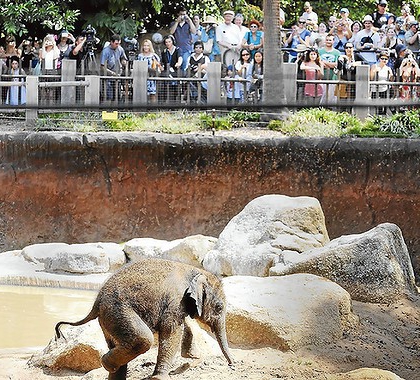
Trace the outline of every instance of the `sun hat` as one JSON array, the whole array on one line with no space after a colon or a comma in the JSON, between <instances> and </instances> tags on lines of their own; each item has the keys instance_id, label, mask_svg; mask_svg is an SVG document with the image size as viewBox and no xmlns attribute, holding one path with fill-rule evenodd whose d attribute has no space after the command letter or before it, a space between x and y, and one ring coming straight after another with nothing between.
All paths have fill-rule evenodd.
<instances>
[{"instance_id":1,"label":"sun hat","mask_svg":"<svg viewBox=\"0 0 420 380\"><path fill-rule=\"evenodd\" d=\"M205 20L201 22L203 23L201 24L218 24L218 23L215 17L213 16L207 16Z\"/></svg>"}]
</instances>

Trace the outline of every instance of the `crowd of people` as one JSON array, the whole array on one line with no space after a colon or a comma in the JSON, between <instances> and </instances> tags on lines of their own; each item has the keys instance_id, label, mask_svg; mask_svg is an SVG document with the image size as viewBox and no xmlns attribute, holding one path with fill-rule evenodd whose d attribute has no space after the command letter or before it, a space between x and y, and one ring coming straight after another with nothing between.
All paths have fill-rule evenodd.
<instances>
[{"instance_id":1,"label":"crowd of people","mask_svg":"<svg viewBox=\"0 0 420 380\"><path fill-rule=\"evenodd\" d=\"M302 12L296 23L291 22L280 8L280 24L282 28L283 58L285 62L295 63L298 71L298 78L307 79L308 83L298 86L298 96L315 105L334 102L338 98L355 99L355 84L323 85L315 80L335 80L354 81L357 66L365 64L370 66L370 79L376 83L371 86L371 98L398 97L405 99L417 99L420 95L416 87L409 84L417 81L420 76L418 61L420 42L419 23L412 14L409 5L403 4L399 16L388 12L388 0L377 0L376 9L361 20L353 20L348 8L341 8L338 17L332 15L325 21L321 20L309 2L305 2ZM174 21L169 25L168 34L162 38L163 45L156 50L156 42L151 38L142 39L134 59L147 62L150 76L166 76L175 80L163 82L150 79L146 85L149 102L185 100L186 95L194 102L205 102L207 85L206 80L179 84L179 77L206 78L206 70L209 62L223 62L223 93L229 104L236 104L262 98L263 65L264 57L264 34L262 22L255 20L245 20L242 14L229 10L223 11L223 22L210 15L201 20L200 15L189 15L186 7L178 7ZM21 80L20 76L30 73L37 73L41 68L43 73L53 73L60 69L63 59L75 59L79 72L89 49L89 35L83 34L76 37L64 30L58 36L48 35L43 39L24 39L18 47L13 36L6 37L6 46L0 48L0 58L3 64L3 73L15 76L14 80ZM121 45L120 35L113 35L103 48L100 55L100 67L104 75L119 76L131 60ZM9 90L5 100L11 104L25 103L24 86L19 86L19 92ZM104 98L115 100L115 81L107 80ZM385 83L395 80L403 82L408 85L391 86Z\"/></svg>"}]
</instances>

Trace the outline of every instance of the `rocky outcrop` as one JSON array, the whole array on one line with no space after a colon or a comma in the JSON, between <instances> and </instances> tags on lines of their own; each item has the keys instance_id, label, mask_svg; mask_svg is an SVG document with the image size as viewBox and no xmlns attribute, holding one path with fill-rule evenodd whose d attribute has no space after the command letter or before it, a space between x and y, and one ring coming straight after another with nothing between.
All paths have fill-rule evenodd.
<instances>
[{"instance_id":1,"label":"rocky outcrop","mask_svg":"<svg viewBox=\"0 0 420 380\"><path fill-rule=\"evenodd\" d=\"M340 339L345 331L355 327L358 322L357 317L353 314L350 295L338 285L325 279L313 275L298 274L282 277L273 277L265 278L242 276L234 276L223 279L223 284L227 299L227 328L229 341L235 344L248 347L271 347L283 350L295 349L308 345L317 345L331 343Z\"/></svg>"},{"instance_id":2,"label":"rocky outcrop","mask_svg":"<svg viewBox=\"0 0 420 380\"><path fill-rule=\"evenodd\" d=\"M285 275L295 273L310 273L325 277L339 284L348 291L353 299L364 302L388 303L402 297L411 292L418 293L415 286L414 275L409 254L399 227L390 223L384 223L362 234L343 236L332 241L324 247L305 252L295 257L294 262L285 264L280 263L270 269L270 275Z\"/></svg>"},{"instance_id":3,"label":"rocky outcrop","mask_svg":"<svg viewBox=\"0 0 420 380\"><path fill-rule=\"evenodd\" d=\"M199 267L202 267L202 263L205 256L214 246L218 242L216 238L200 235L194 235L185 238L172 241L168 241L149 238L138 238L132 239L125 243L124 250L129 260L134 261L142 257L154 257L173 260Z\"/></svg>"},{"instance_id":4,"label":"rocky outcrop","mask_svg":"<svg viewBox=\"0 0 420 380\"><path fill-rule=\"evenodd\" d=\"M80 372L87 372L97 368L101 367L101 356L108 351L108 349L97 319L82 326L69 328L66 329L63 337L57 340L52 339L43 351L36 354L30 359L29 364L36 366L49 368L53 370L68 369Z\"/></svg>"},{"instance_id":5,"label":"rocky outcrop","mask_svg":"<svg viewBox=\"0 0 420 380\"><path fill-rule=\"evenodd\" d=\"M225 276L236 275L267 276L271 267L282 260L283 254L291 251L299 253L323 246L330 241L325 225L325 218L320 204L317 199L309 197L290 197L282 195L266 195L255 199L246 205L244 209L229 222L220 235L214 249L207 254L203 261L204 268L216 274Z\"/></svg>"}]
</instances>

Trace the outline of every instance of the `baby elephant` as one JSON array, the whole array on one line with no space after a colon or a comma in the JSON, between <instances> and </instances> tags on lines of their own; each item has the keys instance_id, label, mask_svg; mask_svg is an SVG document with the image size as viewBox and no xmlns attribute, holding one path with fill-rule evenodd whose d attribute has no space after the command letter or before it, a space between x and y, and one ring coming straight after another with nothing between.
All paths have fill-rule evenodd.
<instances>
[{"instance_id":1,"label":"baby elephant","mask_svg":"<svg viewBox=\"0 0 420 380\"><path fill-rule=\"evenodd\" d=\"M192 338L191 330L184 327L186 317L196 318L209 326L214 333L221 349L229 364L234 364L229 351L225 327L225 297L221 282L213 274L189 265L166 260L149 258L140 260L124 267L107 280L100 291L89 314L83 319L77 322L59 322L55 328L57 339L61 336L60 325L67 324L78 327L97 317L110 350L102 358L102 364L109 373L108 380L125 380L127 373L127 363L150 349L154 340L153 333L158 332L159 342L157 362L151 379L160 380L169 379L169 371L183 334L182 345L183 356L188 355Z\"/></svg>"}]
</instances>

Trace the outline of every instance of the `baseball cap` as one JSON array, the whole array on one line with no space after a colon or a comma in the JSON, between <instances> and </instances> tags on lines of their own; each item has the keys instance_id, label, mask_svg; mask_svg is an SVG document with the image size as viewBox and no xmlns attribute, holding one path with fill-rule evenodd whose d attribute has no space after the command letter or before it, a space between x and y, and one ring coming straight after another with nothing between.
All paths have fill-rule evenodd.
<instances>
[{"instance_id":1,"label":"baseball cap","mask_svg":"<svg viewBox=\"0 0 420 380\"><path fill-rule=\"evenodd\" d=\"M395 50L398 56L402 51L408 50L407 49L407 47L406 46L402 44L398 44L397 46L396 44Z\"/></svg>"},{"instance_id":2,"label":"baseball cap","mask_svg":"<svg viewBox=\"0 0 420 380\"><path fill-rule=\"evenodd\" d=\"M349 12L348 8L341 8L340 13L349 13Z\"/></svg>"},{"instance_id":3,"label":"baseball cap","mask_svg":"<svg viewBox=\"0 0 420 380\"><path fill-rule=\"evenodd\" d=\"M229 15L235 16L235 15L234 11L230 10L226 10L223 14L224 15L231 14Z\"/></svg>"},{"instance_id":4,"label":"baseball cap","mask_svg":"<svg viewBox=\"0 0 420 380\"><path fill-rule=\"evenodd\" d=\"M378 3L380 5L387 5L388 4L387 0L379 0Z\"/></svg>"}]
</instances>

